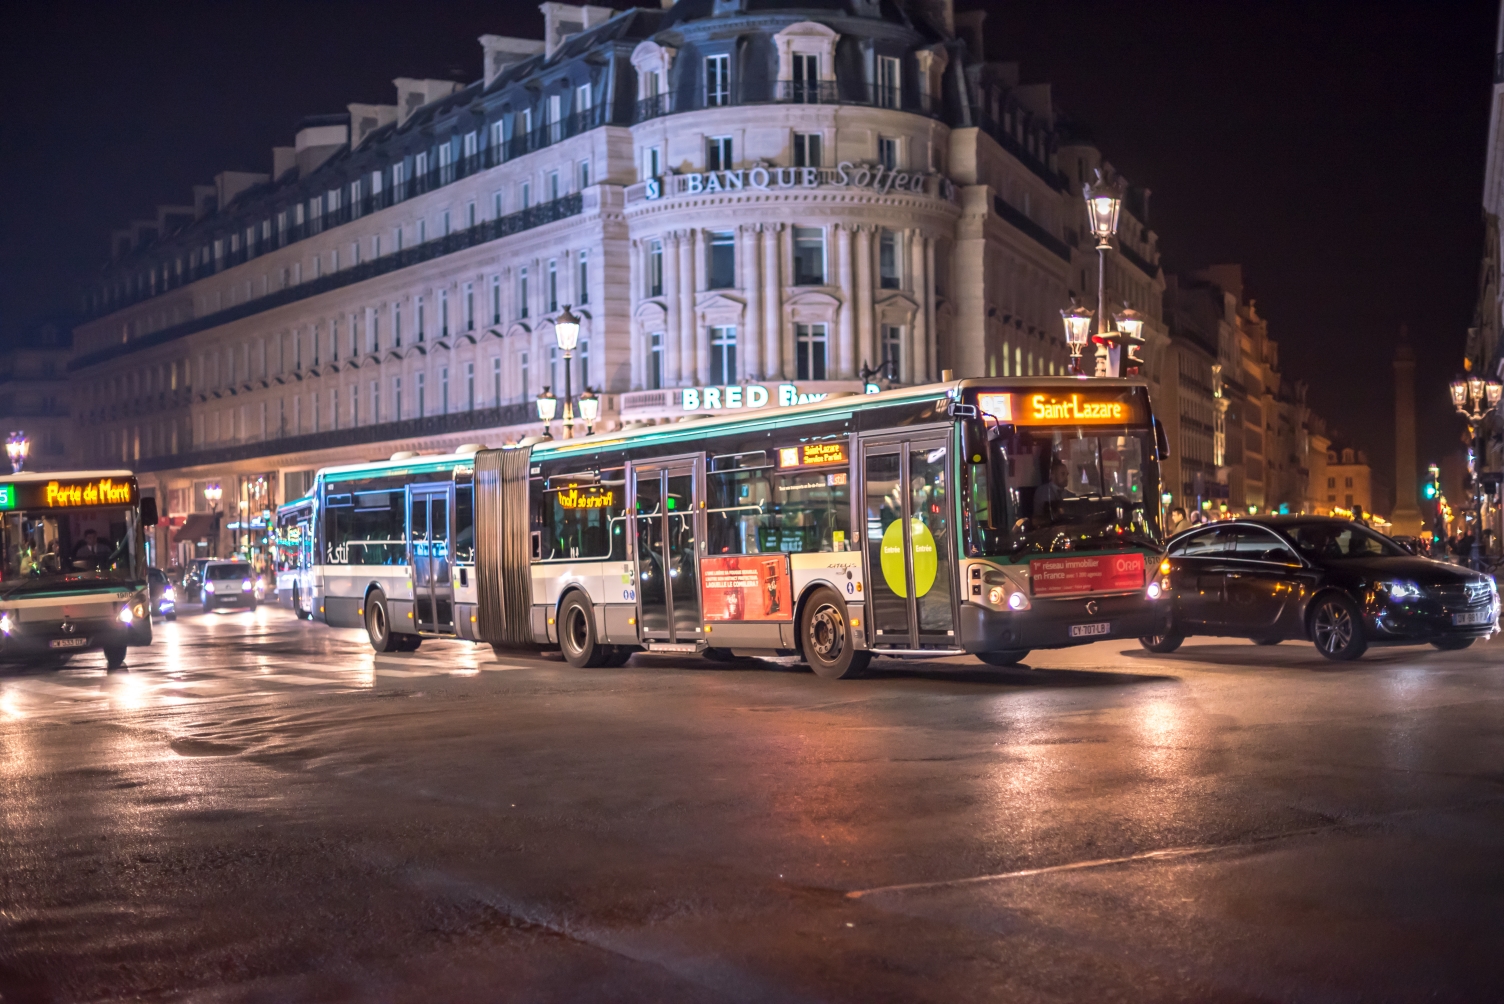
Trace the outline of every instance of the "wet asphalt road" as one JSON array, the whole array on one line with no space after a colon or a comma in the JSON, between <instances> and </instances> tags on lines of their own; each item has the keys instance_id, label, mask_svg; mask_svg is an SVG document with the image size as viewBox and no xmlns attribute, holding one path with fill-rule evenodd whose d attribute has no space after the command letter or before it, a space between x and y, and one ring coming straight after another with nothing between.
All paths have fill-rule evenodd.
<instances>
[{"instance_id":1,"label":"wet asphalt road","mask_svg":"<svg viewBox=\"0 0 1504 1004\"><path fill-rule=\"evenodd\" d=\"M4 1001L1159 1001L1499 1000L1504 994L1504 639L1457 654L1394 648L1336 667L1302 644L1190 643L1176 656L1154 657L1119 642L1036 656L1018 670L990 670L971 660L892 664L865 680L830 683L791 667L638 656L624 669L576 671L561 662L429 641L416 654L375 659L361 634L306 624L266 607L160 624L153 648L132 652L130 671L106 675L99 654L49 674L0 669L0 998Z\"/></svg>"}]
</instances>

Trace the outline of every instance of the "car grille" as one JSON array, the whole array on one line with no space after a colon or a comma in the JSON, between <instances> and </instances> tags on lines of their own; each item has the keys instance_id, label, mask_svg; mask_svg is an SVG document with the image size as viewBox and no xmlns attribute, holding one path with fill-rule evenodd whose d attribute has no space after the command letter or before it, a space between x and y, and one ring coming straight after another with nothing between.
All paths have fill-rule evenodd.
<instances>
[{"instance_id":1,"label":"car grille","mask_svg":"<svg viewBox=\"0 0 1504 1004\"><path fill-rule=\"evenodd\" d=\"M1435 587L1435 594L1447 607L1479 606L1491 600L1492 590L1487 582L1471 582L1462 584L1457 584Z\"/></svg>"}]
</instances>

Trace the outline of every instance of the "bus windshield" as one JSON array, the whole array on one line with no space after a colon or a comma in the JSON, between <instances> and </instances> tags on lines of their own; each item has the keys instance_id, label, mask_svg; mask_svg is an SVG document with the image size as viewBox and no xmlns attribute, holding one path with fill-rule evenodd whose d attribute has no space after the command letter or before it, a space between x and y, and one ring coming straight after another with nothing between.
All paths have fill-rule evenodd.
<instances>
[{"instance_id":1,"label":"bus windshield","mask_svg":"<svg viewBox=\"0 0 1504 1004\"><path fill-rule=\"evenodd\" d=\"M6 512L0 525L0 594L9 597L31 593L62 591L82 591L137 584L144 578L144 563L135 550L134 509L122 506L73 511Z\"/></svg>"},{"instance_id":2,"label":"bus windshield","mask_svg":"<svg viewBox=\"0 0 1504 1004\"><path fill-rule=\"evenodd\" d=\"M988 441L985 459L977 452L968 460L970 548L972 554L1016 556L1022 553L1098 549L1125 546L1154 546L1158 529L1157 506L1158 484L1152 441L1147 430L1066 427L994 428L991 436L977 436Z\"/></svg>"}]
</instances>

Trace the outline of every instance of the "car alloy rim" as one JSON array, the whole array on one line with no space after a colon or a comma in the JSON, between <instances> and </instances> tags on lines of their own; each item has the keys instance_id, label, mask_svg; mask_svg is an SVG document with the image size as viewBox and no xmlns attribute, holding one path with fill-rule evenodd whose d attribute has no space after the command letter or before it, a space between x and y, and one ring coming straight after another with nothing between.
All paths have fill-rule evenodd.
<instances>
[{"instance_id":1,"label":"car alloy rim","mask_svg":"<svg viewBox=\"0 0 1504 1004\"><path fill-rule=\"evenodd\" d=\"M839 611L828 603L818 608L811 619L810 630L810 639L816 655L824 662L834 662L839 658L844 646L844 623Z\"/></svg>"},{"instance_id":2,"label":"car alloy rim","mask_svg":"<svg viewBox=\"0 0 1504 1004\"><path fill-rule=\"evenodd\" d=\"M1337 652L1343 650L1351 643L1353 634L1353 624L1348 611L1341 604L1329 602L1322 605L1317 612L1315 630L1317 642L1324 652Z\"/></svg>"}]
</instances>

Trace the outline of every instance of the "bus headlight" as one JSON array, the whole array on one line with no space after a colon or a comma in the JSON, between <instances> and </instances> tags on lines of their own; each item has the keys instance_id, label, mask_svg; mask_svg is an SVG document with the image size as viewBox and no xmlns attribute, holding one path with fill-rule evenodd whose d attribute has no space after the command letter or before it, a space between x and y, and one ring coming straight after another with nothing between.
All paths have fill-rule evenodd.
<instances>
[{"instance_id":1,"label":"bus headlight","mask_svg":"<svg viewBox=\"0 0 1504 1004\"><path fill-rule=\"evenodd\" d=\"M122 623L128 625L132 624L135 619L135 614L131 606L128 604L122 607L118 615L118 620Z\"/></svg>"},{"instance_id":2,"label":"bus headlight","mask_svg":"<svg viewBox=\"0 0 1504 1004\"><path fill-rule=\"evenodd\" d=\"M1157 600L1162 594L1162 589L1158 581L1151 581L1147 587L1146 591L1146 595L1149 600Z\"/></svg>"},{"instance_id":3,"label":"bus headlight","mask_svg":"<svg viewBox=\"0 0 1504 1004\"><path fill-rule=\"evenodd\" d=\"M9 611L4 612L0 612L0 632L8 636L14 631L15 624Z\"/></svg>"},{"instance_id":4,"label":"bus headlight","mask_svg":"<svg viewBox=\"0 0 1504 1004\"><path fill-rule=\"evenodd\" d=\"M1004 603L1005 590L1000 586L993 586L989 592L989 600L992 605L996 606L1000 606Z\"/></svg>"},{"instance_id":5,"label":"bus headlight","mask_svg":"<svg viewBox=\"0 0 1504 1004\"><path fill-rule=\"evenodd\" d=\"M1011 610L1020 611L1028 609L1030 605L1028 597L1023 592L1014 592L1008 596L1008 605Z\"/></svg>"}]
</instances>

